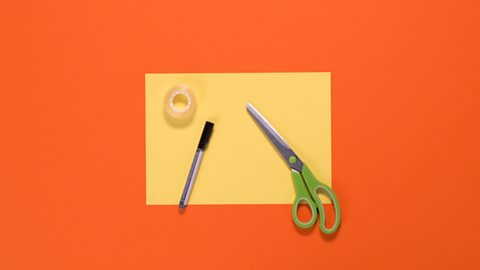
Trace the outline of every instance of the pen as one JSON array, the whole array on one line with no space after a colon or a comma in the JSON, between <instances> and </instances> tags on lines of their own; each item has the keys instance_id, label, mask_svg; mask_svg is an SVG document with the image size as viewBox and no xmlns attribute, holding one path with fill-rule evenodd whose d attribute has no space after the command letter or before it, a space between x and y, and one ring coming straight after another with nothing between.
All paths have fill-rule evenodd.
<instances>
[{"instance_id":1,"label":"pen","mask_svg":"<svg viewBox=\"0 0 480 270\"><path fill-rule=\"evenodd\" d=\"M204 126L200 140L193 159L192 164L190 168L185 186L179 203L179 208L184 208L187 206L190 195L195 181L204 152L212 134L214 125L212 122L206 121Z\"/></svg>"}]
</instances>

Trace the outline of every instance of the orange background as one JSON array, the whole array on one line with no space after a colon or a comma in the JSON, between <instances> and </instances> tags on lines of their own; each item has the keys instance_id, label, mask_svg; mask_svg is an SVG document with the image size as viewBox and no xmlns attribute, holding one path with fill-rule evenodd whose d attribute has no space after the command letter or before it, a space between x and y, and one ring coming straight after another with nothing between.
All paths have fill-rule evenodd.
<instances>
[{"instance_id":1,"label":"orange background","mask_svg":"<svg viewBox=\"0 0 480 270\"><path fill-rule=\"evenodd\" d=\"M480 21L478 1L321 1L87 1L1 1L0 6L0 71L1 107L0 269L174 269L178 268L271 269L355 269L456 268L479 269L480 188L479 157ZM290 220L290 205L265 206L194 206L181 217L176 207L145 206L145 142L144 73L151 72L260 72L265 71L332 71L332 111L333 183L343 207L343 223L338 235L330 238L321 237L318 229L300 233Z\"/></svg>"}]
</instances>

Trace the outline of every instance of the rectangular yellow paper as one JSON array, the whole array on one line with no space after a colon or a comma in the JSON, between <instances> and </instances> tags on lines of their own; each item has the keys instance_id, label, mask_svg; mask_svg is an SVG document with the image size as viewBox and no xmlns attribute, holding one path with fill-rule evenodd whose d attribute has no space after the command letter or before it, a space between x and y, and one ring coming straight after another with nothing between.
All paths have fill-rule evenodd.
<instances>
[{"instance_id":1,"label":"rectangular yellow paper","mask_svg":"<svg viewBox=\"0 0 480 270\"><path fill-rule=\"evenodd\" d=\"M300 73L232 73L188 74L146 74L146 204L151 205L178 205L189 170L205 121L215 122L214 131L204 157L188 204L292 204L295 195L289 168L246 111L246 102L250 102L260 111L289 144L304 162L309 165L315 176L327 184L331 186L331 142L330 73L324 72ZM186 84L195 92L198 104L194 117L188 125L183 127L173 126L165 118L163 101L166 92L172 87L179 84Z\"/></svg>"}]
</instances>

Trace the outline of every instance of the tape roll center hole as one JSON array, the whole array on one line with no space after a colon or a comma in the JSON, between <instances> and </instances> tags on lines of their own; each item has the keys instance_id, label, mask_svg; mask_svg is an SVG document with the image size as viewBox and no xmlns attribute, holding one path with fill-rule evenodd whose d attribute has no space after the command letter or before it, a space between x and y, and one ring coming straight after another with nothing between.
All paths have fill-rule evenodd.
<instances>
[{"instance_id":1,"label":"tape roll center hole","mask_svg":"<svg viewBox=\"0 0 480 270\"><path fill-rule=\"evenodd\" d=\"M189 100L187 96L185 94L181 93L178 94L173 97L173 105L175 108L176 109L180 111L186 110L189 104Z\"/></svg>"}]
</instances>

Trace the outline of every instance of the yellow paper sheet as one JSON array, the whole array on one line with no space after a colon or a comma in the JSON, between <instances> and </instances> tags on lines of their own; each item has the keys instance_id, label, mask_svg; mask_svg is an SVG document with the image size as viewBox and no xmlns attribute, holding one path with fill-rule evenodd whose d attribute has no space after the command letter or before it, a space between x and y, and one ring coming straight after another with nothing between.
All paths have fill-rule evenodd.
<instances>
[{"instance_id":1,"label":"yellow paper sheet","mask_svg":"<svg viewBox=\"0 0 480 270\"><path fill-rule=\"evenodd\" d=\"M331 127L330 104L330 73L229 73L207 74L146 74L146 203L150 205L178 205L205 120L215 122L215 128L201 165L190 199L189 204L292 204L295 195L289 168L246 111L245 105L247 101L253 105L262 113L318 178L331 186ZM198 102L197 110L191 123L185 127L172 126L165 117L163 103L165 93L173 86L186 83L196 94Z\"/></svg>"}]
</instances>

